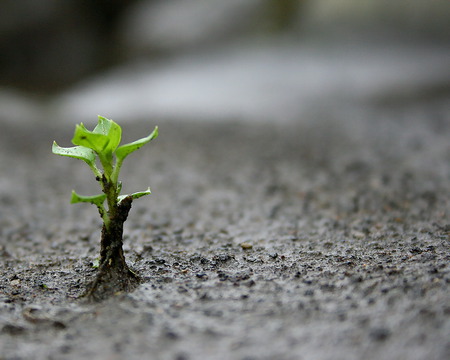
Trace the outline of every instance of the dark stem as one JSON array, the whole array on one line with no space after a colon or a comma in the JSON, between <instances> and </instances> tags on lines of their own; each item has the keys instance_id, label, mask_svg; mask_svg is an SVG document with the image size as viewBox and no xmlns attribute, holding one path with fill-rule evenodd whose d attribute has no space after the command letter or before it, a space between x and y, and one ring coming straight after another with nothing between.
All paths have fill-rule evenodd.
<instances>
[{"instance_id":1,"label":"dark stem","mask_svg":"<svg viewBox=\"0 0 450 360\"><path fill-rule=\"evenodd\" d=\"M117 209L110 218L110 221L108 229L104 224L102 228L101 239L100 262L101 266L109 262L109 266L117 266L110 262L121 262L125 263L122 246L123 244L123 226L125 221L127 220L128 214L131 208L132 198L127 196L117 207Z\"/></svg>"},{"instance_id":2,"label":"dark stem","mask_svg":"<svg viewBox=\"0 0 450 360\"><path fill-rule=\"evenodd\" d=\"M104 224L102 228L101 239L100 262L96 279L90 285L84 295L94 300L101 300L119 292L125 292L133 290L139 282L139 277L129 269L124 257L123 248L123 227L124 223L127 219L132 203L132 197L130 196L121 201L114 212L114 216L110 216L110 222L107 228Z\"/></svg>"}]
</instances>

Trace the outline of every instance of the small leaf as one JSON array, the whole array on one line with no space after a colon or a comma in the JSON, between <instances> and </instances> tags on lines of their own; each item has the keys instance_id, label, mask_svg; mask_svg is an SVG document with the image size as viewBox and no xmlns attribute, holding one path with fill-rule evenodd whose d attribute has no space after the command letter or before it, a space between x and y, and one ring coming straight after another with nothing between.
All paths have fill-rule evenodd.
<instances>
[{"instance_id":1,"label":"small leaf","mask_svg":"<svg viewBox=\"0 0 450 360\"><path fill-rule=\"evenodd\" d=\"M118 198L118 202L120 205L120 202L124 199L129 196L131 196L133 200L151 194L151 191L149 187L146 191L143 191L130 194L124 195L119 196Z\"/></svg>"},{"instance_id":2,"label":"small leaf","mask_svg":"<svg viewBox=\"0 0 450 360\"><path fill-rule=\"evenodd\" d=\"M58 155L70 157L83 160L90 165L95 162L95 155L94 151L90 149L83 146L79 146L71 147L67 148L61 147L55 142L53 142L52 149L53 153Z\"/></svg>"},{"instance_id":3,"label":"small leaf","mask_svg":"<svg viewBox=\"0 0 450 360\"><path fill-rule=\"evenodd\" d=\"M157 137L158 135L158 127L156 126L152 133L148 136L144 138L135 141L121 146L117 148L116 153L116 158L122 161L128 155L141 147Z\"/></svg>"},{"instance_id":4,"label":"small leaf","mask_svg":"<svg viewBox=\"0 0 450 360\"><path fill-rule=\"evenodd\" d=\"M112 121L108 119L99 115L98 118L98 122L93 131L91 132L99 134L108 135L111 123L110 125L110 121Z\"/></svg>"},{"instance_id":5,"label":"small leaf","mask_svg":"<svg viewBox=\"0 0 450 360\"><path fill-rule=\"evenodd\" d=\"M107 146L110 140L106 135L98 133L94 133L86 129L83 123L77 124L72 142L75 145L83 146L93 150L99 154L103 152Z\"/></svg>"},{"instance_id":6,"label":"small leaf","mask_svg":"<svg viewBox=\"0 0 450 360\"><path fill-rule=\"evenodd\" d=\"M80 203L85 202L93 204L97 206L102 206L106 198L106 194L102 194L91 196L83 196L79 195L74 191L72 191L71 204Z\"/></svg>"},{"instance_id":7,"label":"small leaf","mask_svg":"<svg viewBox=\"0 0 450 360\"><path fill-rule=\"evenodd\" d=\"M101 134L107 136L109 140L107 147L103 150L106 152L114 152L118 146L121 140L122 129L119 125L112 120L106 118L98 115L98 125L94 128L93 133L97 134Z\"/></svg>"}]
</instances>

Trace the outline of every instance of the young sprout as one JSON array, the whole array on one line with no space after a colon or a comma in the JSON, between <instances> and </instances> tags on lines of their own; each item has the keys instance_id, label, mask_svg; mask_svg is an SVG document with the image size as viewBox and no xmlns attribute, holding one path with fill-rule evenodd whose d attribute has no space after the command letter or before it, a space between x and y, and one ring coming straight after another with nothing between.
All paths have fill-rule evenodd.
<instances>
[{"instance_id":1,"label":"young sprout","mask_svg":"<svg viewBox=\"0 0 450 360\"><path fill-rule=\"evenodd\" d=\"M57 143L53 142L52 150L54 154L80 159L87 163L101 187L102 193L97 195L89 196L83 196L72 191L71 203L78 203L83 202L90 203L96 206L103 221L101 240L100 258L97 277L87 290L86 295L96 299L101 299L116 292L132 290L139 281L138 276L129 269L125 261L122 247L123 241L123 225L131 208L132 201L151 193L150 188L144 191L129 194L121 195L122 184L119 180L119 175L124 159L130 154L157 137L158 133L158 126L146 137L124 145L119 146L121 139L122 129L118 124L99 115L98 122L93 131L89 131L82 123L76 126L72 142L76 146L67 148L60 147ZM97 167L98 162L101 167Z\"/></svg>"}]
</instances>

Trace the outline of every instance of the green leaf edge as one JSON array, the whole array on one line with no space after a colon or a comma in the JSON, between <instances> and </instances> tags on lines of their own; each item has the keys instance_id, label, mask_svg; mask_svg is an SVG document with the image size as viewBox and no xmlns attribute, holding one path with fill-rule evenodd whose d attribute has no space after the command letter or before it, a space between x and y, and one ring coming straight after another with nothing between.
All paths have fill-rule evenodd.
<instances>
[{"instance_id":1,"label":"green leaf edge","mask_svg":"<svg viewBox=\"0 0 450 360\"><path fill-rule=\"evenodd\" d=\"M107 136L109 140L106 146L103 151L112 153L116 150L120 143L122 134L122 128L115 122L102 116L98 115L98 122L92 133L99 134Z\"/></svg>"},{"instance_id":2,"label":"green leaf edge","mask_svg":"<svg viewBox=\"0 0 450 360\"><path fill-rule=\"evenodd\" d=\"M94 133L86 129L83 123L81 123L76 125L75 132L71 142L75 145L86 147L94 151L99 154L103 153L107 147L110 140L106 135L98 133Z\"/></svg>"},{"instance_id":3,"label":"green leaf edge","mask_svg":"<svg viewBox=\"0 0 450 360\"><path fill-rule=\"evenodd\" d=\"M82 160L92 165L95 161L95 153L93 150L83 146L67 147L60 147L54 140L52 147L52 152L57 155L70 157Z\"/></svg>"},{"instance_id":4,"label":"green leaf edge","mask_svg":"<svg viewBox=\"0 0 450 360\"><path fill-rule=\"evenodd\" d=\"M80 203L89 203L93 204L97 206L102 206L106 198L106 194L101 194L90 196L83 196L78 194L73 190L72 189L71 204Z\"/></svg>"},{"instance_id":5,"label":"green leaf edge","mask_svg":"<svg viewBox=\"0 0 450 360\"><path fill-rule=\"evenodd\" d=\"M126 198L130 196L131 196L133 200L137 199L144 196L151 194L151 191L149 186L148 189L144 191L132 193L133 194L128 194L119 196L117 197L119 205L121 201Z\"/></svg>"},{"instance_id":6,"label":"green leaf edge","mask_svg":"<svg viewBox=\"0 0 450 360\"><path fill-rule=\"evenodd\" d=\"M116 149L116 157L122 162L125 158L127 156L131 153L137 150L152 140L158 137L159 132L158 131L158 126L155 126L154 130L148 136L132 142L121 146Z\"/></svg>"}]
</instances>

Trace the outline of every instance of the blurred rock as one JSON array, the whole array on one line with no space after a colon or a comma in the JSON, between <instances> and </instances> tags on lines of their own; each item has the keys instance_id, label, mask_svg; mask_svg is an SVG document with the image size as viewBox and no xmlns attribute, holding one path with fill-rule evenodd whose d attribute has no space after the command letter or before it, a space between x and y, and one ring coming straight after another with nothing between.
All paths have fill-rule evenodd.
<instances>
[{"instance_id":1,"label":"blurred rock","mask_svg":"<svg viewBox=\"0 0 450 360\"><path fill-rule=\"evenodd\" d=\"M137 58L146 58L156 62L172 57L218 50L230 45L255 44L273 41L297 43L306 38L328 42L341 41L354 37L365 43L368 34L372 39L374 34L383 42L400 34L403 38L434 40L450 40L450 2L446 0L425 1L421 0L313 0L105 0L20 0L1 0L0 8L0 85L14 87L35 92L47 92L54 93L96 73Z\"/></svg>"},{"instance_id":2,"label":"blurred rock","mask_svg":"<svg viewBox=\"0 0 450 360\"><path fill-rule=\"evenodd\" d=\"M60 114L71 114L70 121L93 121L93 113L126 121L145 119L214 120L272 121L297 121L312 111L336 111L336 106L349 107L382 101L387 95L389 99L409 97L413 94L414 101L422 101L416 95L432 89L442 89L445 97L446 84L450 83L450 49L431 45L411 46L397 43L376 45L358 43L354 44L337 43L332 46L298 45L273 43L262 46L236 45L221 49L178 57L170 61L156 65L152 62L134 62L96 78L65 93L56 100L56 108Z\"/></svg>"},{"instance_id":3,"label":"blurred rock","mask_svg":"<svg viewBox=\"0 0 450 360\"><path fill-rule=\"evenodd\" d=\"M302 28L310 33L318 33L325 36L338 37L346 36L361 37L375 35L391 37L395 36L408 37L412 39L432 39L441 41L450 39L450 1L444 0L425 1L421 0L338 0L316 0L307 2L305 9L306 14Z\"/></svg>"},{"instance_id":4,"label":"blurred rock","mask_svg":"<svg viewBox=\"0 0 450 360\"><path fill-rule=\"evenodd\" d=\"M450 2L446 0L427 2L420 0L399 0L394 2L389 0L344 0L340 1L328 0L230 0L226 1L216 0L180 0L166 1L162 0L152 1L148 0L134 4L124 15L120 32L125 50L131 56L144 54L151 55L195 50L207 46L215 46L228 42L252 38L255 42L262 37L283 34L295 38L306 34L320 35L324 37L362 37L370 35L390 36L397 35L416 37L433 37L441 40L450 38Z\"/></svg>"},{"instance_id":5,"label":"blurred rock","mask_svg":"<svg viewBox=\"0 0 450 360\"><path fill-rule=\"evenodd\" d=\"M261 6L264 0L249 0L244 2L240 0L182 0L162 1L146 1L138 3L127 12L124 18L121 31L124 43L128 50L134 53L140 53L176 51L197 48L203 45L211 45L237 36L248 31L252 24L261 12Z\"/></svg>"}]
</instances>

